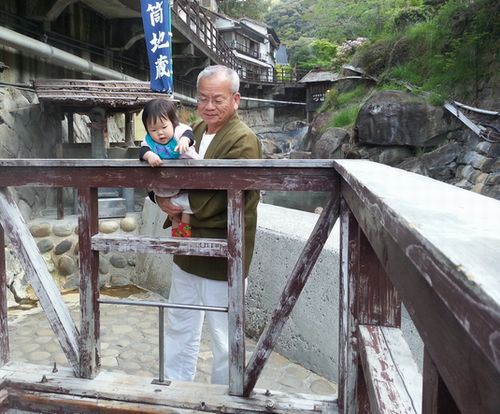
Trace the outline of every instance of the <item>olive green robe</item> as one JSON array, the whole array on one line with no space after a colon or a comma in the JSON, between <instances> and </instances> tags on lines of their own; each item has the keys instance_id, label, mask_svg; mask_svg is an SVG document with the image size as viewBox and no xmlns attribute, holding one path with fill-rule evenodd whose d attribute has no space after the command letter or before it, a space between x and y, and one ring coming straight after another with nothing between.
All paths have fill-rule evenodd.
<instances>
[{"instance_id":1,"label":"olive green robe","mask_svg":"<svg viewBox=\"0 0 500 414\"><path fill-rule=\"evenodd\" d=\"M193 237L212 238L227 238L227 196L226 191L214 190L189 190L189 200L193 214L190 222L192 227ZM215 135L206 152L204 159L262 159L262 154L260 142L254 132L246 125L235 114ZM227 280L227 258L175 255L174 262L185 271L203 277L216 280ZM247 277L254 248L257 217L257 206L259 199L259 191L245 191L245 240L244 263L244 275ZM196 141L196 150L199 151L199 147L206 125L203 121L192 127ZM166 222L167 227L170 222Z\"/></svg>"}]
</instances>

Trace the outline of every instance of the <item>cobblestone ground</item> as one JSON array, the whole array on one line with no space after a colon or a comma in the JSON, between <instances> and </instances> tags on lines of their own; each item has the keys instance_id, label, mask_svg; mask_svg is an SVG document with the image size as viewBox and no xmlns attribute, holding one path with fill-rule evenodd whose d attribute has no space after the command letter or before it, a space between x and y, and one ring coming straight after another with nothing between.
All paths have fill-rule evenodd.
<instances>
[{"instance_id":1,"label":"cobblestone ground","mask_svg":"<svg viewBox=\"0 0 500 414\"><path fill-rule=\"evenodd\" d=\"M158 378L158 309L154 308L102 304L101 309L101 330L102 370L125 373L154 378ZM44 314L39 307L23 310L14 308L9 308L9 335L12 360L29 362L44 365L55 363L59 366L68 366L66 359L57 342ZM290 361L274 351L255 387L280 391L316 394L332 394L337 392L336 384ZM200 350L197 373L195 381L208 383L210 379L210 369L212 360L208 336L204 332ZM75 292L63 296L75 321L79 327L79 311L78 296ZM127 299L155 300L158 298L145 293L136 293ZM256 343L247 338L247 361ZM101 297L109 296L101 293Z\"/></svg>"}]
</instances>

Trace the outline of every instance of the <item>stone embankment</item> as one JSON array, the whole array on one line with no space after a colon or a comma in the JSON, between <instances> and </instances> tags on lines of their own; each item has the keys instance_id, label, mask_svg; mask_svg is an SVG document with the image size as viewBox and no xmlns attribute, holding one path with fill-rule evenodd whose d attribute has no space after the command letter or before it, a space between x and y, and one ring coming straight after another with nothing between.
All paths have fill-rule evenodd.
<instances>
[{"instance_id":1,"label":"stone embankment","mask_svg":"<svg viewBox=\"0 0 500 414\"><path fill-rule=\"evenodd\" d=\"M78 228L76 216L69 216L62 220L57 220L53 218L39 218L30 222L29 229L36 242L38 248L44 259L48 269L60 290L71 290L79 287L79 261ZM133 253L125 255L120 253L100 253L99 266L99 281L100 287L106 286L113 287L129 285L132 277L135 272L136 257ZM19 304L28 304L33 302L35 298L29 287L23 270L11 248L7 246L7 252L8 286L14 300ZM106 234L137 234L139 226L138 215L130 213L124 218L99 220L99 232Z\"/></svg>"}]
</instances>

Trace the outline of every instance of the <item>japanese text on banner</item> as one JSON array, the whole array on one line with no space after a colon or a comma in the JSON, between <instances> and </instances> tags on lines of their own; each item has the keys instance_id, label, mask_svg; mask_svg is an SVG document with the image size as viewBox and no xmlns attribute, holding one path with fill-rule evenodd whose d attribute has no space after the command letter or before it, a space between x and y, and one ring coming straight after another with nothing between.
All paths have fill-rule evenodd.
<instances>
[{"instance_id":1,"label":"japanese text on banner","mask_svg":"<svg viewBox=\"0 0 500 414\"><path fill-rule=\"evenodd\" d=\"M151 88L153 91L164 92L171 94L173 93L173 83L171 41L172 36L171 29L171 9L170 0L141 0L141 11L150 68L150 74Z\"/></svg>"}]
</instances>

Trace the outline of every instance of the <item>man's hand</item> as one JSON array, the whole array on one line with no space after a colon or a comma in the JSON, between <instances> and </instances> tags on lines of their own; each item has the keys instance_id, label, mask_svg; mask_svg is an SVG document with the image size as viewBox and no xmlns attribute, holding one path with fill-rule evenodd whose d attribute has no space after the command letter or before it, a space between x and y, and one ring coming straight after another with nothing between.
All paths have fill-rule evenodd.
<instances>
[{"instance_id":1,"label":"man's hand","mask_svg":"<svg viewBox=\"0 0 500 414\"><path fill-rule=\"evenodd\" d=\"M174 149L174 151L181 152L179 153L184 154L189 148L190 140L188 137L182 136L179 140L177 145Z\"/></svg>"},{"instance_id":2,"label":"man's hand","mask_svg":"<svg viewBox=\"0 0 500 414\"><path fill-rule=\"evenodd\" d=\"M174 221L180 221L182 213L182 208L177 206L175 206L171 203L170 198L166 197L164 197L156 196L155 199L157 204L160 208L162 211L166 212L173 222Z\"/></svg>"},{"instance_id":3,"label":"man's hand","mask_svg":"<svg viewBox=\"0 0 500 414\"><path fill-rule=\"evenodd\" d=\"M162 165L162 161L160 157L158 155L151 151L149 151L144 154L143 159L145 159L151 167L155 167L160 166Z\"/></svg>"}]
</instances>

